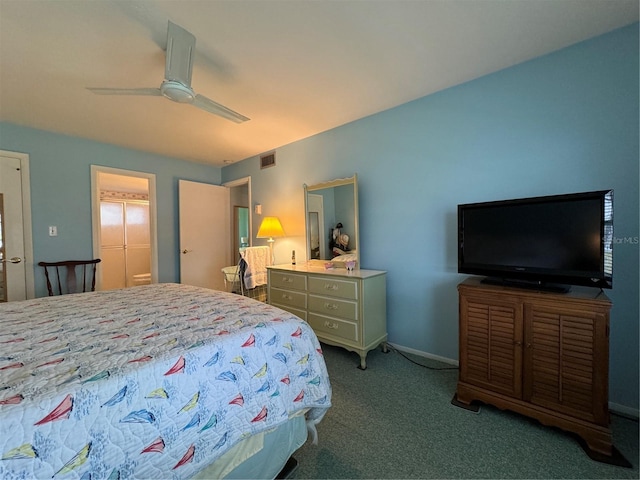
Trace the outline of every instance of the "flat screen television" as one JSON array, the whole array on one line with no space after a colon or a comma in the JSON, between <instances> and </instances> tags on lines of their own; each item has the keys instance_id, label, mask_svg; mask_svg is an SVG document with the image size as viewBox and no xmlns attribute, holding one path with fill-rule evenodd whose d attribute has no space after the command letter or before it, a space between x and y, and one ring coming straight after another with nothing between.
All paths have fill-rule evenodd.
<instances>
[{"instance_id":1,"label":"flat screen television","mask_svg":"<svg viewBox=\"0 0 640 480\"><path fill-rule=\"evenodd\" d=\"M467 204L458 205L458 272L486 276L485 282L562 291L568 291L571 285L612 288L613 200L613 190L598 191Z\"/></svg>"}]
</instances>

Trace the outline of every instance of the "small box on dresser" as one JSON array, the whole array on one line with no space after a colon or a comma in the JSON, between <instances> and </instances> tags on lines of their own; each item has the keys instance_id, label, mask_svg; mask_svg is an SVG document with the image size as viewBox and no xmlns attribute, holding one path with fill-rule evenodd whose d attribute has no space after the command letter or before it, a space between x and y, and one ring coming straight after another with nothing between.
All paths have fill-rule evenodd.
<instances>
[{"instance_id":1,"label":"small box on dresser","mask_svg":"<svg viewBox=\"0 0 640 480\"><path fill-rule=\"evenodd\" d=\"M268 267L268 302L298 316L310 324L321 342L345 348L360 354L360 368L365 370L367 353L381 344L386 352L387 331L386 326L386 271L357 269L350 271L343 269L331 269L310 265L278 265Z\"/></svg>"}]
</instances>

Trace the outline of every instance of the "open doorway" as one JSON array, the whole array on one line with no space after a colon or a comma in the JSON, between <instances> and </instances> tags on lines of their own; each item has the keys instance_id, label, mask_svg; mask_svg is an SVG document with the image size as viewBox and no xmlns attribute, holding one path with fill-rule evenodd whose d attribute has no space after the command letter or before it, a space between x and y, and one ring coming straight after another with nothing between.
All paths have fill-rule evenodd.
<instances>
[{"instance_id":1,"label":"open doorway","mask_svg":"<svg viewBox=\"0 0 640 480\"><path fill-rule=\"evenodd\" d=\"M234 252L238 252L240 248L249 247L249 208L245 206L233 205L233 233L234 231L233 240L234 244L232 247Z\"/></svg>"},{"instance_id":2,"label":"open doorway","mask_svg":"<svg viewBox=\"0 0 640 480\"><path fill-rule=\"evenodd\" d=\"M252 244L251 195L251 177L245 177L240 179L225 183L224 186L228 187L230 192L230 201L232 225L231 226L231 258L237 263L239 260L239 250Z\"/></svg>"},{"instance_id":3,"label":"open doorway","mask_svg":"<svg viewBox=\"0 0 640 480\"><path fill-rule=\"evenodd\" d=\"M102 260L97 277L97 290L109 290L157 282L157 246L155 192L155 175L92 165L92 186L93 246L94 250Z\"/></svg>"}]
</instances>

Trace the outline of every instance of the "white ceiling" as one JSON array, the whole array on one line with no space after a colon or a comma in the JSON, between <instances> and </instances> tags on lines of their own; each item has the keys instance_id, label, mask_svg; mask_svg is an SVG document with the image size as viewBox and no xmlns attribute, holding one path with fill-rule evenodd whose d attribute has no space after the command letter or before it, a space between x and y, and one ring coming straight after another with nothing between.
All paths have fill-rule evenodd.
<instances>
[{"instance_id":1,"label":"white ceiling","mask_svg":"<svg viewBox=\"0 0 640 480\"><path fill-rule=\"evenodd\" d=\"M638 0L191 0L99 1L73 0L0 0L0 120L22 125L214 165L237 161L404 103L638 21ZM168 19L190 31L197 39L192 89L252 119L240 125L161 97L97 96L85 87L159 87L164 75L164 52Z\"/></svg>"}]
</instances>

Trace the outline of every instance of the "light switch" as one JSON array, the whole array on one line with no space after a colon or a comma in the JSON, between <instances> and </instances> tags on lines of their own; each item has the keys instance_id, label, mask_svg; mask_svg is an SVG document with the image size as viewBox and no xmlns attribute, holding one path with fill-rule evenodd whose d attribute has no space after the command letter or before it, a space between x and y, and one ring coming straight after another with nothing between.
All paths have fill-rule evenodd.
<instances>
[{"instance_id":1,"label":"light switch","mask_svg":"<svg viewBox=\"0 0 640 480\"><path fill-rule=\"evenodd\" d=\"M57 226L49 226L49 236L57 236Z\"/></svg>"}]
</instances>

